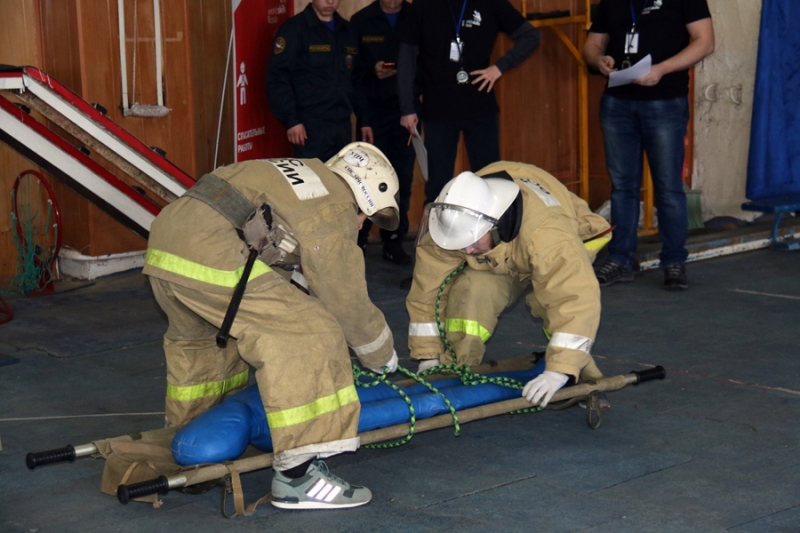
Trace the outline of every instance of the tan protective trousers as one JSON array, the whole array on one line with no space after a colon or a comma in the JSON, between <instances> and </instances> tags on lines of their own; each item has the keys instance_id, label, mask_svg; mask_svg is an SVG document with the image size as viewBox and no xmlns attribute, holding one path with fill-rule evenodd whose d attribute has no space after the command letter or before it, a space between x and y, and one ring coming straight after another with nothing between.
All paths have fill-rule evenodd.
<instances>
[{"instance_id":1,"label":"tan protective trousers","mask_svg":"<svg viewBox=\"0 0 800 533\"><path fill-rule=\"evenodd\" d=\"M451 281L449 291L445 291L440 304L441 314L445 323L446 336L454 350L459 365L465 364L471 366L481 364L485 353L485 344L494 332L500 315L504 310L516 302L531 286L530 281L521 281L509 275L498 275L490 271L474 270L468 266ZM545 331L550 331L546 311L540 306L531 290L526 297L526 302L533 316L542 318ZM581 380L596 380L603 377L593 360L581 373ZM441 363L452 363L450 354L446 353Z\"/></svg>"},{"instance_id":2,"label":"tan protective trousers","mask_svg":"<svg viewBox=\"0 0 800 533\"><path fill-rule=\"evenodd\" d=\"M262 286L245 293L232 327L227 349L219 349L214 342L230 300L230 296L197 290L151 277L151 284L156 300L169 319L169 327L164 339L168 387L166 403L167 420L174 425L184 424L246 384L247 363L255 368L255 375L269 424L275 456L273 463L277 470L288 469L316 456L323 457L358 448L357 430L360 406L353 382L351 365L346 341L337 321L324 308L320 301L299 291L273 271L262 275L274 278Z\"/></svg>"}]
</instances>

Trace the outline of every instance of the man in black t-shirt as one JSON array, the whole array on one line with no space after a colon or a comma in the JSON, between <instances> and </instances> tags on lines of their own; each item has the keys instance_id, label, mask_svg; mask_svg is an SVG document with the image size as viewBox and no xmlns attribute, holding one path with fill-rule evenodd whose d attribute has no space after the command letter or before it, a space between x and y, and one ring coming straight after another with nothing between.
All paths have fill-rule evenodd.
<instances>
[{"instance_id":1,"label":"man in black t-shirt","mask_svg":"<svg viewBox=\"0 0 800 533\"><path fill-rule=\"evenodd\" d=\"M662 249L659 258L664 274L664 288L668 290L689 288L684 264L688 255L685 244L688 233L688 212L682 177L685 152L684 141L689 114L688 94L689 68L714 51L714 32L706 0L601 0L584 48L584 56L589 66L606 76L635 64L650 54L652 63L651 71L630 84L607 88L601 98L600 119L604 137L607 168L612 179L611 222L615 227L607 258L596 272L601 286L633 281L643 164L643 152L646 152L652 175Z\"/></svg>"},{"instance_id":2,"label":"man in black t-shirt","mask_svg":"<svg viewBox=\"0 0 800 533\"><path fill-rule=\"evenodd\" d=\"M459 136L463 132L471 168L476 170L500 159L499 146L499 109L492 88L503 73L524 61L539 45L539 34L507 0L413 0L410 21L404 29L398 62L398 90L402 115L401 124L411 133L416 132L417 118L414 102L413 85L418 64L422 74L422 115L425 125L425 143L428 154L428 181L425 188L426 202L432 202L453 175ZM491 64L491 53L500 30L517 42L496 64Z\"/></svg>"}]
</instances>

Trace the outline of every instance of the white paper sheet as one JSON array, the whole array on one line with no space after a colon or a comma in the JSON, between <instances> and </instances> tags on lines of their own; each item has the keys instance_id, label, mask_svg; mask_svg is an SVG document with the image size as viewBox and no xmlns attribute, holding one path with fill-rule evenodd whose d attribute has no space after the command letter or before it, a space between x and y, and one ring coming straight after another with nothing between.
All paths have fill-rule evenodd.
<instances>
[{"instance_id":1,"label":"white paper sheet","mask_svg":"<svg viewBox=\"0 0 800 533\"><path fill-rule=\"evenodd\" d=\"M427 151L417 128L415 129L415 133L412 137L412 141L416 154L417 160L419 164L421 172L425 181L428 182L428 168Z\"/></svg>"},{"instance_id":2,"label":"white paper sheet","mask_svg":"<svg viewBox=\"0 0 800 533\"><path fill-rule=\"evenodd\" d=\"M649 53L647 56L629 68L616 71L609 74L608 88L629 84L638 79L644 76L650 72L652 65L652 58Z\"/></svg>"}]
</instances>

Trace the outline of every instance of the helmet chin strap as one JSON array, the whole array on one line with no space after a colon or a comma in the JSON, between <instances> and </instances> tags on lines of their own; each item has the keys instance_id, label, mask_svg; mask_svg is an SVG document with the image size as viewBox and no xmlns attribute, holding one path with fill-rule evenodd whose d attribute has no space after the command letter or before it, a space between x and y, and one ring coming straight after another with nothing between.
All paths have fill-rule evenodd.
<instances>
[{"instance_id":1,"label":"helmet chin strap","mask_svg":"<svg viewBox=\"0 0 800 533\"><path fill-rule=\"evenodd\" d=\"M496 227L491 230L492 245L492 249L499 245L502 241L500 237L499 236L499 232L497 227Z\"/></svg>"}]
</instances>

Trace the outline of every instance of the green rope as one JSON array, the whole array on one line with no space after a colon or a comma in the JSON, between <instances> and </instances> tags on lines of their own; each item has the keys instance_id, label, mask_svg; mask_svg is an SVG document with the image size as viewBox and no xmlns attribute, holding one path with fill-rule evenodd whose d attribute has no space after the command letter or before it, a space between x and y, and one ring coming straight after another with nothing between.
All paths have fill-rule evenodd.
<instances>
[{"instance_id":1,"label":"green rope","mask_svg":"<svg viewBox=\"0 0 800 533\"><path fill-rule=\"evenodd\" d=\"M453 375L458 376L464 385L471 385L492 384L518 390L522 390L526 384L512 378L504 377L489 377L474 373L470 370L468 365L459 365L456 354L450 342L447 338L445 329L442 323L440 305L445 286L466 267L466 263L462 263L445 278L438 291L435 303L435 318L440 337L453 362L449 364L442 364L423 371L419 376L424 377L432 374ZM544 410L539 406L514 411L510 414L530 413Z\"/></svg>"},{"instance_id":2,"label":"green rope","mask_svg":"<svg viewBox=\"0 0 800 533\"><path fill-rule=\"evenodd\" d=\"M455 352L446 336L445 329L441 322L440 303L446 285L466 267L466 263L462 263L444 279L438 290L435 303L435 318L440 337L453 361L451 364L440 364L417 374L399 366L397 370L425 386L433 392L440 395L453 416L456 437L460 434L460 425L457 412L446 396L423 378L435 374L458 376L464 385L470 385L493 384L518 390L522 390L525 384L512 378L504 377L490 377L473 373L467 365L458 365ZM363 445L364 448L381 449L394 448L405 444L411 440L415 431L416 415L411 399L400 387L389 381L386 375L367 371L353 363L353 371L354 381L357 386L366 388L384 384L388 385L400 395L407 403L410 415L410 428L407 436L394 442ZM537 406L513 411L509 414L532 413L542 411L543 407ZM361 377L366 377L369 381L362 381Z\"/></svg>"},{"instance_id":3,"label":"green rope","mask_svg":"<svg viewBox=\"0 0 800 533\"><path fill-rule=\"evenodd\" d=\"M394 442L370 444L362 446L366 448L379 449L385 449L397 447L405 444L410 441L414 434L415 430L416 416L413 404L410 398L400 387L388 380L386 373L379 374L362 369L357 365L353 363L353 371L354 381L357 386L366 388L384 384L388 385L400 395L406 402L408 406L410 415L410 425L409 432L407 436ZM408 370L401 366L398 366L397 370L422 384L434 393L440 395L453 416L456 436L460 434L460 425L458 421L457 412L447 397L432 385L422 379L416 374ZM371 381L365 382L360 379L363 375Z\"/></svg>"},{"instance_id":4,"label":"green rope","mask_svg":"<svg viewBox=\"0 0 800 533\"><path fill-rule=\"evenodd\" d=\"M51 217L53 212L52 203L48 200L45 224L34 227L34 221L38 219L40 214L39 189L41 185L37 180L36 202L31 201L31 189L27 187L28 193L28 201L17 204L12 190L12 205L17 205L19 210L19 219L12 210L11 214L14 243L17 249L17 269L8 290L25 294L41 290L52 278L52 259L53 249L43 247L36 242L44 242L46 247ZM58 227L54 226L55 234L53 242L57 242L58 236Z\"/></svg>"}]
</instances>

